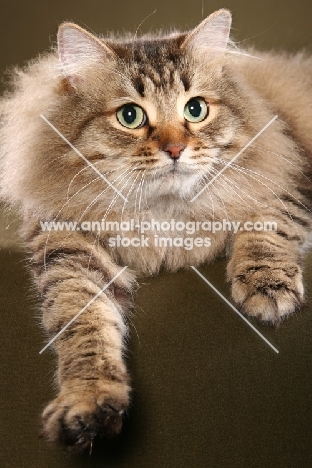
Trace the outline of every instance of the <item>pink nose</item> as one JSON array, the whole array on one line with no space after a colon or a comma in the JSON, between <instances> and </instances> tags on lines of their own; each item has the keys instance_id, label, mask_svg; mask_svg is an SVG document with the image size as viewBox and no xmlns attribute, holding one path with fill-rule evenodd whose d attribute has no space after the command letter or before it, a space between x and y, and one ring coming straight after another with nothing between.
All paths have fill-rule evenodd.
<instances>
[{"instance_id":1,"label":"pink nose","mask_svg":"<svg viewBox=\"0 0 312 468\"><path fill-rule=\"evenodd\" d=\"M172 159L177 159L180 157L181 153L185 148L185 145L181 144L170 144L163 148L163 151L167 153Z\"/></svg>"}]
</instances>

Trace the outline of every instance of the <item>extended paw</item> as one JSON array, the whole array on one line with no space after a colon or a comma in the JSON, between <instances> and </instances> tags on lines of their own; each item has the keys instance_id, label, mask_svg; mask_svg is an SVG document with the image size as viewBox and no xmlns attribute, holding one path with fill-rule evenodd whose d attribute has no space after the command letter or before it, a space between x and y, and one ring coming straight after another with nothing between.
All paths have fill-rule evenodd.
<instances>
[{"instance_id":1,"label":"extended paw","mask_svg":"<svg viewBox=\"0 0 312 468\"><path fill-rule=\"evenodd\" d=\"M92 388L84 388L78 385L71 389L62 389L59 395L47 406L42 415L43 425L42 435L51 442L56 442L70 449L80 451L92 446L93 439L98 436L112 436L120 432L122 425L123 412L127 409L129 402L129 387L125 385L114 383L106 386L105 383Z\"/></svg>"},{"instance_id":2,"label":"extended paw","mask_svg":"<svg viewBox=\"0 0 312 468\"><path fill-rule=\"evenodd\" d=\"M260 266L241 265L233 268L235 273L232 280L232 296L243 312L251 316L255 316L261 320L277 324L280 322L283 317L292 313L303 303L303 294L302 273L300 267L295 264L285 264L281 266L272 268L266 265Z\"/></svg>"}]
</instances>

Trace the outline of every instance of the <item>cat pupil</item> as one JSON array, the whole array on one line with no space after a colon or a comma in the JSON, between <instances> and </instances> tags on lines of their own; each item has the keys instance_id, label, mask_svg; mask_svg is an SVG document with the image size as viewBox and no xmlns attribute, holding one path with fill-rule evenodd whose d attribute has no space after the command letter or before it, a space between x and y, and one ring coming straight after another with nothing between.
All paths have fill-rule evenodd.
<instances>
[{"instance_id":1,"label":"cat pupil","mask_svg":"<svg viewBox=\"0 0 312 468\"><path fill-rule=\"evenodd\" d=\"M188 105L190 114L195 118L200 116L200 115L202 111L202 106L200 102L198 100L194 99L190 101Z\"/></svg>"},{"instance_id":2,"label":"cat pupil","mask_svg":"<svg viewBox=\"0 0 312 468\"><path fill-rule=\"evenodd\" d=\"M136 120L137 114L136 110L133 106L127 105L129 106L125 106L123 110L123 117L126 123L131 124Z\"/></svg>"}]
</instances>

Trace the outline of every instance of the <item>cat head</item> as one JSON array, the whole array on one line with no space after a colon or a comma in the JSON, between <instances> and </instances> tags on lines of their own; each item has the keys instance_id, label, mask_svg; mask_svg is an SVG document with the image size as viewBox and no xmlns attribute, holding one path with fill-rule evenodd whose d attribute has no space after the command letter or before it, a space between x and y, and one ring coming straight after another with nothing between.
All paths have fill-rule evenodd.
<instances>
[{"instance_id":1,"label":"cat head","mask_svg":"<svg viewBox=\"0 0 312 468\"><path fill-rule=\"evenodd\" d=\"M158 199L190 200L233 156L240 144L240 132L248 112L253 113L252 104L237 83L237 74L233 77L229 66L236 51L229 35L232 15L226 10L220 10L207 18L190 32L153 35L136 38L99 38L72 23L64 23L59 27L57 54L40 59L24 72L19 70L15 95L2 102L2 112L7 120L3 140L4 151L11 155L5 160L6 168L3 172L3 191L31 206L50 207L50 212L61 207L66 216L98 207L104 210L113 203L117 211L128 200L128 208L142 200L142 206L160 205ZM40 118L40 114L44 115L49 121L73 146L66 142ZM210 193L219 195L220 187Z\"/></svg>"},{"instance_id":2,"label":"cat head","mask_svg":"<svg viewBox=\"0 0 312 468\"><path fill-rule=\"evenodd\" d=\"M123 40L101 40L74 24L66 23L60 26L58 34L58 53L62 72L65 77L65 93L68 98L64 105L70 121L75 125L75 143L84 155L93 161L128 198L134 196L138 184L143 181L150 197L164 196L187 197L198 188L207 175L207 171L223 148L230 144L235 132L235 117L229 108L223 104L225 87L229 95L229 85L224 83L223 76L224 61L233 44L229 39L231 16L227 10L220 10L207 18L188 34L174 33L167 36L154 36ZM75 122L70 117L70 105L75 107Z\"/></svg>"}]
</instances>

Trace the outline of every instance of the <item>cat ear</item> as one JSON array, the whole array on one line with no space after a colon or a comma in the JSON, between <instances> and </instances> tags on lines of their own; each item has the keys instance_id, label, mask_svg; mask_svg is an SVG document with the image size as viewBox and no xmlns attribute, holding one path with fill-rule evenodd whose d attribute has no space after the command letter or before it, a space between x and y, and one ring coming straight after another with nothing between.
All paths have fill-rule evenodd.
<instances>
[{"instance_id":1,"label":"cat ear","mask_svg":"<svg viewBox=\"0 0 312 468\"><path fill-rule=\"evenodd\" d=\"M111 60L117 55L103 42L90 33L78 26L72 23L63 23L59 28L57 37L58 47L58 54L60 59L62 70L72 87L76 89L86 81L86 73L90 66L94 65L98 67L102 64Z\"/></svg>"},{"instance_id":2,"label":"cat ear","mask_svg":"<svg viewBox=\"0 0 312 468\"><path fill-rule=\"evenodd\" d=\"M204 20L192 31L187 35L180 48L189 49L194 53L204 54L206 58L212 59L216 58L224 53L228 44L231 25L231 13L224 8L213 13Z\"/></svg>"}]
</instances>

